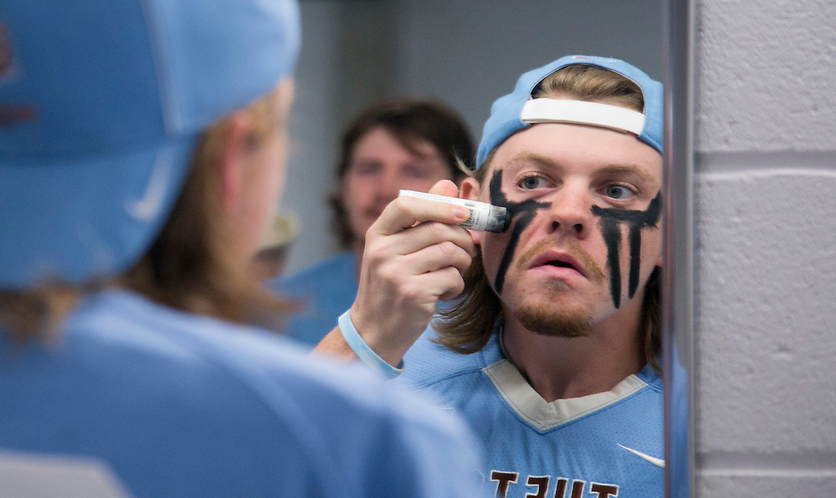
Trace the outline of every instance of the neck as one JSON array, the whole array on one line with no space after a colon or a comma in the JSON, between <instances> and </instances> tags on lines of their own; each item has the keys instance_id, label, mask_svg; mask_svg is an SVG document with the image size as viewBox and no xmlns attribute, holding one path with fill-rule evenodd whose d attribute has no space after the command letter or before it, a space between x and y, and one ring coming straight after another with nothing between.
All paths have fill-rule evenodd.
<instances>
[{"instance_id":1,"label":"neck","mask_svg":"<svg viewBox=\"0 0 836 498\"><path fill-rule=\"evenodd\" d=\"M574 398L609 391L627 377L638 372L644 367L643 338L639 332L640 314L635 314L632 320L625 320L623 315L618 314L610 320L595 325L587 336L570 338L540 335L526 329L506 311L506 319L504 335L504 345L511 360L533 388L548 402L558 399Z\"/></svg>"}]
</instances>

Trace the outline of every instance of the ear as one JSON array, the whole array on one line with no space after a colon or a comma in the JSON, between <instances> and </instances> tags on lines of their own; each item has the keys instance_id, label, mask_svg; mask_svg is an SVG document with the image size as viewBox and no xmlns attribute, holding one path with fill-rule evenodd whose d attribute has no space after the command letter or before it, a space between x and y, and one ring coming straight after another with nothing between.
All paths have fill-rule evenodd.
<instances>
[{"instance_id":1,"label":"ear","mask_svg":"<svg viewBox=\"0 0 836 498\"><path fill-rule=\"evenodd\" d=\"M459 196L461 199L476 200L478 196L480 190L478 181L473 178L467 178L462 181Z\"/></svg>"},{"instance_id":2,"label":"ear","mask_svg":"<svg viewBox=\"0 0 836 498\"><path fill-rule=\"evenodd\" d=\"M248 137L252 129L252 118L248 110L239 110L227 118L228 127L223 138L222 150L219 155L219 168L221 191L221 207L223 211L228 212L235 210L244 195L242 178L247 161L246 160L249 153Z\"/></svg>"},{"instance_id":3,"label":"ear","mask_svg":"<svg viewBox=\"0 0 836 498\"><path fill-rule=\"evenodd\" d=\"M459 198L470 200L476 200L479 193L479 183L475 178L468 177L462 181L459 193ZM482 233L476 231L468 230L470 232L473 242L478 245L481 244Z\"/></svg>"}]
</instances>

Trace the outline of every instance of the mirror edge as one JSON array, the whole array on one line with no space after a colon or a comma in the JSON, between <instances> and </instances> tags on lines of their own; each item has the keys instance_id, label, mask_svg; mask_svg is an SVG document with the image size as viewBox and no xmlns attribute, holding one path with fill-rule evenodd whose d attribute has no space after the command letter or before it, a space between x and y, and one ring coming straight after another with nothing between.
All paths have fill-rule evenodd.
<instances>
[{"instance_id":1,"label":"mirror edge","mask_svg":"<svg viewBox=\"0 0 836 498\"><path fill-rule=\"evenodd\" d=\"M669 498L688 498L694 488L694 397L693 284L694 280L693 259L693 139L694 7L694 0L665 0L663 7L663 80L665 96L664 157L664 188L667 193L663 217L665 269L662 282L662 330L665 408L665 496Z\"/></svg>"}]
</instances>

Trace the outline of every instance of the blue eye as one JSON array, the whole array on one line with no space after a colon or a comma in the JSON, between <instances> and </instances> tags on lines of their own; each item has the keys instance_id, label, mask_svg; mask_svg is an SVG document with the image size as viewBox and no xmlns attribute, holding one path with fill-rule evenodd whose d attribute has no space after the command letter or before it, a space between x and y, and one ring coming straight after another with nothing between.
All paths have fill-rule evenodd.
<instances>
[{"instance_id":1,"label":"blue eye","mask_svg":"<svg viewBox=\"0 0 836 498\"><path fill-rule=\"evenodd\" d=\"M523 178L520 182L520 186L525 189L534 189L542 187L545 180L543 178L534 176L528 176L530 177Z\"/></svg>"},{"instance_id":2,"label":"blue eye","mask_svg":"<svg viewBox=\"0 0 836 498\"><path fill-rule=\"evenodd\" d=\"M636 194L629 189L623 186L619 185L610 185L606 187L605 192L606 196L615 199L626 199L631 197Z\"/></svg>"}]
</instances>

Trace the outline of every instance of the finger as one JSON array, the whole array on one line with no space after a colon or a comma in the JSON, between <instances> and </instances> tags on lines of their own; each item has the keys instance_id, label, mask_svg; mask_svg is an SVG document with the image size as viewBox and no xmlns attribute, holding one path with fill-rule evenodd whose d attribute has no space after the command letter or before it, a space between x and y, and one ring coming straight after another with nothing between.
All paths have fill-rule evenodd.
<instances>
[{"instance_id":1,"label":"finger","mask_svg":"<svg viewBox=\"0 0 836 498\"><path fill-rule=\"evenodd\" d=\"M410 282L413 292L428 297L427 305L434 304L437 299L447 300L460 294L464 289L464 281L461 274L454 268L448 267L414 277ZM404 288L404 294L411 292L409 288Z\"/></svg>"},{"instance_id":2,"label":"finger","mask_svg":"<svg viewBox=\"0 0 836 498\"><path fill-rule=\"evenodd\" d=\"M397 234L392 235L381 241L370 242L367 246L384 250L388 253L400 255L411 254L429 246L449 241L463 249L475 257L475 248L472 235L466 230L458 226L435 222L426 222Z\"/></svg>"},{"instance_id":3,"label":"finger","mask_svg":"<svg viewBox=\"0 0 836 498\"><path fill-rule=\"evenodd\" d=\"M398 197L389 204L378 219L370 228L366 237L377 235L390 235L398 233L412 227L418 222L434 221L454 225L469 219L469 211L465 207L411 197Z\"/></svg>"},{"instance_id":4,"label":"finger","mask_svg":"<svg viewBox=\"0 0 836 498\"><path fill-rule=\"evenodd\" d=\"M402 201L400 197L391 202L378 219L380 223L372 226L376 233L384 235L391 235L422 222L435 221L451 224L458 224L469 218L469 211L463 207L441 202L437 202L420 199L416 202L410 196ZM458 197L458 188L451 180L441 180L430 189L429 193L454 198Z\"/></svg>"},{"instance_id":5,"label":"finger","mask_svg":"<svg viewBox=\"0 0 836 498\"><path fill-rule=\"evenodd\" d=\"M469 252L449 241L440 243L424 248L417 252L404 256L398 260L397 264L402 272L414 275L419 275L432 272L441 269L451 267L457 270L460 274L464 274L469 267L472 261L472 257Z\"/></svg>"}]
</instances>

